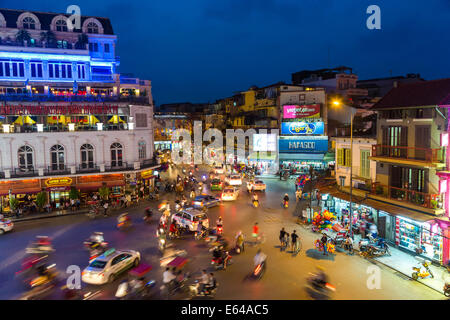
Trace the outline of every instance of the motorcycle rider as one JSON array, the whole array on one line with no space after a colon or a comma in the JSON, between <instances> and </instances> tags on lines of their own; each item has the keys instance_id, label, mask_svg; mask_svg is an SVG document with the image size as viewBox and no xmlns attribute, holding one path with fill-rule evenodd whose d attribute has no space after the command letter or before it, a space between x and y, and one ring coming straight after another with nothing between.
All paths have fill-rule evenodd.
<instances>
[{"instance_id":1,"label":"motorcycle rider","mask_svg":"<svg viewBox=\"0 0 450 320\"><path fill-rule=\"evenodd\" d=\"M253 227L253 229L252 236L255 242L256 243L258 239L259 231L259 227L257 222L256 221Z\"/></svg>"},{"instance_id":2,"label":"motorcycle rider","mask_svg":"<svg viewBox=\"0 0 450 320\"><path fill-rule=\"evenodd\" d=\"M255 269L256 267L264 262L265 266L266 264L267 255L264 254L261 250L262 249L258 249L258 250L254 258L254 265Z\"/></svg>"},{"instance_id":3,"label":"motorcycle rider","mask_svg":"<svg viewBox=\"0 0 450 320\"><path fill-rule=\"evenodd\" d=\"M200 283L198 291L199 294L203 294L205 292L205 288L206 288L210 280L208 275L205 269L203 271L202 269L202 274L200 278Z\"/></svg>"},{"instance_id":4,"label":"motorcycle rider","mask_svg":"<svg viewBox=\"0 0 450 320\"><path fill-rule=\"evenodd\" d=\"M117 220L118 224L119 224L123 223L124 225L128 223L128 225L131 221L130 217L129 217L128 213L124 213L120 215L119 216Z\"/></svg>"},{"instance_id":5,"label":"motorcycle rider","mask_svg":"<svg viewBox=\"0 0 450 320\"><path fill-rule=\"evenodd\" d=\"M100 244L104 242L103 232L93 232L90 237L89 240L91 241L92 245L98 243Z\"/></svg>"},{"instance_id":6,"label":"motorcycle rider","mask_svg":"<svg viewBox=\"0 0 450 320\"><path fill-rule=\"evenodd\" d=\"M206 288L208 292L210 292L216 288L217 286L217 282L215 278L213 273L211 272L209 275L209 282Z\"/></svg>"},{"instance_id":7,"label":"motorcycle rider","mask_svg":"<svg viewBox=\"0 0 450 320\"><path fill-rule=\"evenodd\" d=\"M221 216L219 216L218 220L216 222L216 226L218 233L220 228L223 232L223 222Z\"/></svg>"},{"instance_id":8,"label":"motorcycle rider","mask_svg":"<svg viewBox=\"0 0 450 320\"><path fill-rule=\"evenodd\" d=\"M150 220L153 214L152 210L150 208L146 208L145 211L145 215L144 219L146 220Z\"/></svg>"},{"instance_id":9,"label":"motorcycle rider","mask_svg":"<svg viewBox=\"0 0 450 320\"><path fill-rule=\"evenodd\" d=\"M236 247L238 247L242 253L244 250L244 238L242 232L243 231L239 231L237 234L236 239Z\"/></svg>"},{"instance_id":10,"label":"motorcycle rider","mask_svg":"<svg viewBox=\"0 0 450 320\"><path fill-rule=\"evenodd\" d=\"M169 231L175 238L177 234L177 229L178 229L176 224L175 221L172 221L171 225L170 223Z\"/></svg>"},{"instance_id":11,"label":"motorcycle rider","mask_svg":"<svg viewBox=\"0 0 450 320\"><path fill-rule=\"evenodd\" d=\"M326 283L328 282L328 277L325 272L323 267L316 266L317 271L318 269L317 273L313 279L314 283L320 287L320 288L324 288Z\"/></svg>"},{"instance_id":12,"label":"motorcycle rider","mask_svg":"<svg viewBox=\"0 0 450 320\"><path fill-rule=\"evenodd\" d=\"M259 204L259 199L257 194L255 193L253 193L252 198L252 203L258 202L256 203Z\"/></svg>"},{"instance_id":13,"label":"motorcycle rider","mask_svg":"<svg viewBox=\"0 0 450 320\"><path fill-rule=\"evenodd\" d=\"M169 267L166 267L166 269L164 273L163 274L163 284L167 286L167 287L170 292L173 284L173 281L176 277L170 269Z\"/></svg>"},{"instance_id":14,"label":"motorcycle rider","mask_svg":"<svg viewBox=\"0 0 450 320\"><path fill-rule=\"evenodd\" d=\"M190 198L193 199L196 197L195 188L192 188L192 189L190 193Z\"/></svg>"},{"instance_id":15,"label":"motorcycle rider","mask_svg":"<svg viewBox=\"0 0 450 320\"><path fill-rule=\"evenodd\" d=\"M285 193L283 200L283 205L286 206L286 204L290 203L289 202L289 197L287 193Z\"/></svg>"}]
</instances>

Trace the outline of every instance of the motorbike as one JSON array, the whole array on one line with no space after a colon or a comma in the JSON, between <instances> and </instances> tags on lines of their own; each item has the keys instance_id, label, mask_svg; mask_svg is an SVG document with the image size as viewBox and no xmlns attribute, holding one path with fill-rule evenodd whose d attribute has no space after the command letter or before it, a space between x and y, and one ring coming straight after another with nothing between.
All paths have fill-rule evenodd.
<instances>
[{"instance_id":1,"label":"motorbike","mask_svg":"<svg viewBox=\"0 0 450 320\"><path fill-rule=\"evenodd\" d=\"M444 294L446 297L450 297L450 283L445 283L443 290L444 290Z\"/></svg>"},{"instance_id":2,"label":"motorbike","mask_svg":"<svg viewBox=\"0 0 450 320\"><path fill-rule=\"evenodd\" d=\"M216 234L220 235L221 234L223 233L223 226L221 225L217 225L216 230Z\"/></svg>"},{"instance_id":3,"label":"motorbike","mask_svg":"<svg viewBox=\"0 0 450 320\"><path fill-rule=\"evenodd\" d=\"M39 299L46 295L50 293L56 285L58 279L57 278L58 274L55 268L55 264L47 266L41 266L38 271L39 274L35 277L32 277L28 284L30 288L30 290L24 294L21 298L21 300L30 300Z\"/></svg>"},{"instance_id":4,"label":"motorbike","mask_svg":"<svg viewBox=\"0 0 450 320\"><path fill-rule=\"evenodd\" d=\"M373 238L374 237L369 236L367 240L361 240L359 243L359 248L360 254L362 257L366 257L370 258L383 256L386 255L390 256L391 254L389 247L389 246L385 241L384 239L380 238L378 240Z\"/></svg>"},{"instance_id":5,"label":"motorbike","mask_svg":"<svg viewBox=\"0 0 450 320\"><path fill-rule=\"evenodd\" d=\"M206 182L207 178L207 176L206 175L202 175L202 181L205 182Z\"/></svg>"},{"instance_id":6,"label":"motorbike","mask_svg":"<svg viewBox=\"0 0 450 320\"><path fill-rule=\"evenodd\" d=\"M330 283L326 282L325 283L319 280L316 274L312 274L310 273L311 276L307 279L307 285L306 289L313 298L317 298L321 297L328 298L331 293L336 291L336 290L335 286L331 285Z\"/></svg>"},{"instance_id":7,"label":"motorbike","mask_svg":"<svg viewBox=\"0 0 450 320\"><path fill-rule=\"evenodd\" d=\"M166 239L164 238L159 238L158 243L158 247L162 255L163 253L164 255L164 253L166 246Z\"/></svg>"},{"instance_id":8,"label":"motorbike","mask_svg":"<svg viewBox=\"0 0 450 320\"><path fill-rule=\"evenodd\" d=\"M89 239L84 242L84 247L88 250L90 251L90 258L89 260L91 261L96 258L107 250L108 244L108 243L104 241L102 242L95 242Z\"/></svg>"},{"instance_id":9,"label":"motorbike","mask_svg":"<svg viewBox=\"0 0 450 320\"><path fill-rule=\"evenodd\" d=\"M126 219L117 223L117 227L120 231L121 230L131 227L132 224L130 219Z\"/></svg>"},{"instance_id":10,"label":"motorbike","mask_svg":"<svg viewBox=\"0 0 450 320\"><path fill-rule=\"evenodd\" d=\"M159 199L159 193L150 193L148 196L148 200L150 201L154 201L154 200L158 201Z\"/></svg>"},{"instance_id":11,"label":"motorbike","mask_svg":"<svg viewBox=\"0 0 450 320\"><path fill-rule=\"evenodd\" d=\"M251 276L255 279L260 280L265 272L266 268L266 262L264 259L264 261L257 265L254 269Z\"/></svg>"},{"instance_id":12,"label":"motorbike","mask_svg":"<svg viewBox=\"0 0 450 320\"><path fill-rule=\"evenodd\" d=\"M137 299L135 298L142 299L147 298L150 294L151 290L155 285L155 280L151 280L147 282L141 287L139 288L130 288L130 284L126 281L122 282L119 286L115 294L116 299Z\"/></svg>"},{"instance_id":13,"label":"motorbike","mask_svg":"<svg viewBox=\"0 0 450 320\"><path fill-rule=\"evenodd\" d=\"M253 200L252 203L254 208L260 207L259 206L259 201L257 200Z\"/></svg>"},{"instance_id":14,"label":"motorbike","mask_svg":"<svg viewBox=\"0 0 450 320\"><path fill-rule=\"evenodd\" d=\"M202 291L199 291L200 287L200 284L198 280L195 280L193 284L189 285L189 294L191 298L196 297L209 297L213 298L215 295L219 284L217 282L214 287L210 287L206 286Z\"/></svg>"},{"instance_id":15,"label":"motorbike","mask_svg":"<svg viewBox=\"0 0 450 320\"><path fill-rule=\"evenodd\" d=\"M55 251L52 246L50 238L45 236L38 236L35 242L31 243L26 249L26 253L37 254L47 254Z\"/></svg>"},{"instance_id":16,"label":"motorbike","mask_svg":"<svg viewBox=\"0 0 450 320\"><path fill-rule=\"evenodd\" d=\"M289 204L289 201L283 200L283 206L284 208L288 208Z\"/></svg>"},{"instance_id":17,"label":"motorbike","mask_svg":"<svg viewBox=\"0 0 450 320\"><path fill-rule=\"evenodd\" d=\"M206 239L206 238L208 235L208 230L206 229L202 230L201 232L197 231L194 234L194 239L197 240L201 240Z\"/></svg>"},{"instance_id":18,"label":"motorbike","mask_svg":"<svg viewBox=\"0 0 450 320\"><path fill-rule=\"evenodd\" d=\"M213 257L211 261L211 263L215 268L217 270L222 269L226 269L227 266L233 263L233 261L231 255L230 256L228 252L226 252L224 253L225 257L222 256L218 257ZM224 261L225 259L225 263Z\"/></svg>"},{"instance_id":19,"label":"motorbike","mask_svg":"<svg viewBox=\"0 0 450 320\"><path fill-rule=\"evenodd\" d=\"M183 275L183 279L181 281L177 281L173 280L169 285L167 284L163 284L160 288L162 294L167 297L173 295L178 292L184 292L189 289L186 285L190 276L188 272L187 272Z\"/></svg>"},{"instance_id":20,"label":"motorbike","mask_svg":"<svg viewBox=\"0 0 450 320\"><path fill-rule=\"evenodd\" d=\"M429 267L431 264L432 263L428 261L424 261L420 264L424 267L424 270L421 266L417 267L413 267L411 268L415 271L412 273L412 277L414 280L418 280L419 278L423 279L429 277L434 278L434 276Z\"/></svg>"},{"instance_id":21,"label":"motorbike","mask_svg":"<svg viewBox=\"0 0 450 320\"><path fill-rule=\"evenodd\" d=\"M22 266L21 270L17 271L15 274L16 276L29 274L31 272L35 271L37 267L38 267L44 263L47 257L48 259L48 255L44 255L32 254L32 255L25 257L21 265Z\"/></svg>"}]
</instances>

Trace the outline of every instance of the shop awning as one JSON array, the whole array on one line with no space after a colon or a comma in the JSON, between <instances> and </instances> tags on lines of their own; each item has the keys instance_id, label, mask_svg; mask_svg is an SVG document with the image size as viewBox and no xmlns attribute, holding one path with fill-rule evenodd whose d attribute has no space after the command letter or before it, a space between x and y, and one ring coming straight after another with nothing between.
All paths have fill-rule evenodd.
<instances>
[{"instance_id":1,"label":"shop awning","mask_svg":"<svg viewBox=\"0 0 450 320\"><path fill-rule=\"evenodd\" d=\"M333 161L335 161L335 153L333 152L327 152L324 156L323 160L328 162Z\"/></svg>"},{"instance_id":2,"label":"shop awning","mask_svg":"<svg viewBox=\"0 0 450 320\"><path fill-rule=\"evenodd\" d=\"M324 154L300 153L280 153L279 156L279 160L301 160L306 161L310 160L317 161L323 161L324 159Z\"/></svg>"},{"instance_id":3,"label":"shop awning","mask_svg":"<svg viewBox=\"0 0 450 320\"><path fill-rule=\"evenodd\" d=\"M383 211L391 215L396 216L402 216L402 217L417 221L424 222L436 219L436 216L430 215L423 213L410 209L403 207L393 205L375 200L367 199L362 202L363 205L374 208L374 209Z\"/></svg>"},{"instance_id":4,"label":"shop awning","mask_svg":"<svg viewBox=\"0 0 450 320\"><path fill-rule=\"evenodd\" d=\"M40 188L16 188L11 190L11 194L33 194L41 192L43 190ZM0 191L0 195L2 196L9 195L9 190L5 191L4 189L4 191Z\"/></svg>"},{"instance_id":5,"label":"shop awning","mask_svg":"<svg viewBox=\"0 0 450 320\"><path fill-rule=\"evenodd\" d=\"M337 190L335 189L334 191L329 193L329 195L346 201L350 201L350 194L345 193ZM360 204L362 201L363 203L364 198L354 195L352 195L352 202Z\"/></svg>"},{"instance_id":6,"label":"shop awning","mask_svg":"<svg viewBox=\"0 0 450 320\"><path fill-rule=\"evenodd\" d=\"M101 183L86 183L84 184L78 184L77 187L80 191L84 192L89 191L96 191L103 186L102 185Z\"/></svg>"}]
</instances>

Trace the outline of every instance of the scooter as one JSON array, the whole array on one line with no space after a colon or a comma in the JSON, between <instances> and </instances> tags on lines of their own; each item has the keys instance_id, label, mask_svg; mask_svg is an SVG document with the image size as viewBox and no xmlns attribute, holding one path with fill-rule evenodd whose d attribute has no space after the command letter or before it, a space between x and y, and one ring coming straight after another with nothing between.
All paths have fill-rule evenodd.
<instances>
[{"instance_id":1,"label":"scooter","mask_svg":"<svg viewBox=\"0 0 450 320\"><path fill-rule=\"evenodd\" d=\"M197 231L194 234L194 239L197 240L201 240L206 239L206 238L208 235L208 230L202 230L201 232Z\"/></svg>"},{"instance_id":2,"label":"scooter","mask_svg":"<svg viewBox=\"0 0 450 320\"><path fill-rule=\"evenodd\" d=\"M161 237L158 241L158 245L159 251L162 253L160 254L164 254L164 253L166 246L166 239L162 238Z\"/></svg>"},{"instance_id":3,"label":"scooter","mask_svg":"<svg viewBox=\"0 0 450 320\"><path fill-rule=\"evenodd\" d=\"M223 233L223 226L221 225L217 225L216 230L216 234L220 235L221 234Z\"/></svg>"},{"instance_id":4,"label":"scooter","mask_svg":"<svg viewBox=\"0 0 450 320\"><path fill-rule=\"evenodd\" d=\"M251 276L255 279L260 280L265 272L266 268L266 262L264 259L264 261L257 265L254 269Z\"/></svg>"},{"instance_id":5,"label":"scooter","mask_svg":"<svg viewBox=\"0 0 450 320\"><path fill-rule=\"evenodd\" d=\"M313 274L310 273L311 276L307 279L307 284L306 289L310 295L314 298L328 298L331 293L336 291L336 287L331 284L327 282L324 283L319 281L317 278L317 275Z\"/></svg>"},{"instance_id":6,"label":"scooter","mask_svg":"<svg viewBox=\"0 0 450 320\"><path fill-rule=\"evenodd\" d=\"M225 264L222 257L216 257L218 258L213 257L212 261L211 259L211 263L215 268L216 270L223 269L225 270L227 266L233 263L233 261L231 255L230 256L228 252L225 252L226 255L225 260Z\"/></svg>"},{"instance_id":7,"label":"scooter","mask_svg":"<svg viewBox=\"0 0 450 320\"><path fill-rule=\"evenodd\" d=\"M445 283L443 290L444 290L444 294L446 297L450 297L450 283Z\"/></svg>"},{"instance_id":8,"label":"scooter","mask_svg":"<svg viewBox=\"0 0 450 320\"><path fill-rule=\"evenodd\" d=\"M155 285L155 280L150 280L142 287L138 289L132 289L130 290L128 281L124 281L120 284L119 285L117 290L114 296L118 299L139 298L143 299L149 296L151 291L150 291Z\"/></svg>"},{"instance_id":9,"label":"scooter","mask_svg":"<svg viewBox=\"0 0 450 320\"><path fill-rule=\"evenodd\" d=\"M434 278L434 276L429 267L432 264L428 261L425 261L420 264L426 269L422 269L421 267L413 267L411 268L415 271L412 273L412 277L414 280L418 280L419 278L423 279L429 277Z\"/></svg>"},{"instance_id":10,"label":"scooter","mask_svg":"<svg viewBox=\"0 0 450 320\"><path fill-rule=\"evenodd\" d=\"M199 281L195 279L194 283L189 286L189 294L191 297L209 297L213 298L215 295L219 284L218 283L213 287L205 287L201 292L199 291L200 287Z\"/></svg>"},{"instance_id":11,"label":"scooter","mask_svg":"<svg viewBox=\"0 0 450 320\"><path fill-rule=\"evenodd\" d=\"M258 208L259 206L259 201L257 200L253 200L252 203L254 208Z\"/></svg>"},{"instance_id":12,"label":"scooter","mask_svg":"<svg viewBox=\"0 0 450 320\"><path fill-rule=\"evenodd\" d=\"M283 202L283 206L284 208L288 208L289 204L289 201L284 200Z\"/></svg>"}]
</instances>

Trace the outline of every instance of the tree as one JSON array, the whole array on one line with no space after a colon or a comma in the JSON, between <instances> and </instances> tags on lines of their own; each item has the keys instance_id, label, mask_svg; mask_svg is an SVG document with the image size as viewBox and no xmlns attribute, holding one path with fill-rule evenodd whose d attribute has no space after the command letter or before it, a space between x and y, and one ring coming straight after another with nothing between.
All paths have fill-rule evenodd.
<instances>
[{"instance_id":1,"label":"tree","mask_svg":"<svg viewBox=\"0 0 450 320\"><path fill-rule=\"evenodd\" d=\"M79 199L80 195L78 190L74 187L71 187L69 194L69 198L74 200Z\"/></svg>"},{"instance_id":2,"label":"tree","mask_svg":"<svg viewBox=\"0 0 450 320\"><path fill-rule=\"evenodd\" d=\"M88 38L86 34L81 34L78 36L78 40L75 45L76 49L86 49L86 45L88 42Z\"/></svg>"},{"instance_id":3,"label":"tree","mask_svg":"<svg viewBox=\"0 0 450 320\"><path fill-rule=\"evenodd\" d=\"M107 200L110 194L110 190L106 185L105 183L98 191L100 196L103 200Z\"/></svg>"},{"instance_id":4,"label":"tree","mask_svg":"<svg viewBox=\"0 0 450 320\"><path fill-rule=\"evenodd\" d=\"M9 199L10 204L10 208L12 213L14 213L16 209L17 209L19 205L19 201L18 199L14 197L10 197L10 201Z\"/></svg>"},{"instance_id":5,"label":"tree","mask_svg":"<svg viewBox=\"0 0 450 320\"><path fill-rule=\"evenodd\" d=\"M41 32L40 36L41 36L40 40L43 42L45 42L49 45L51 46L55 44L56 43L56 39L55 35L52 31L48 30L50 31Z\"/></svg>"},{"instance_id":6,"label":"tree","mask_svg":"<svg viewBox=\"0 0 450 320\"><path fill-rule=\"evenodd\" d=\"M31 39L31 37L28 31L23 29L20 29L17 33L15 37L17 42L24 43L25 41L29 42Z\"/></svg>"},{"instance_id":7,"label":"tree","mask_svg":"<svg viewBox=\"0 0 450 320\"><path fill-rule=\"evenodd\" d=\"M36 199L36 204L41 211L47 201L47 199L46 192L41 192L37 194Z\"/></svg>"}]
</instances>

